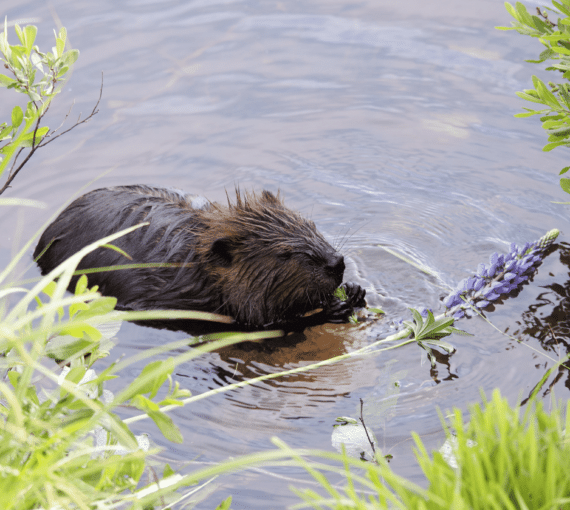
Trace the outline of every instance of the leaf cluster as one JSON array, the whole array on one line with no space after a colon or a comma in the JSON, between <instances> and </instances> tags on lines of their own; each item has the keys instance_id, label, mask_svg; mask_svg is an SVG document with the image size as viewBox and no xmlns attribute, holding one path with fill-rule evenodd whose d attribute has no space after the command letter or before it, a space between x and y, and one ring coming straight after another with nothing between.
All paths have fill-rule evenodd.
<instances>
[{"instance_id":1,"label":"leaf cluster","mask_svg":"<svg viewBox=\"0 0 570 510\"><path fill-rule=\"evenodd\" d=\"M68 72L79 56L79 51L74 49L65 52L66 36L66 29L62 27L59 34L55 34L56 43L51 52L44 53L34 44L37 33L37 27L29 25L22 28L16 24L15 30L21 45L9 45L7 19L5 19L4 30L0 35L0 61L13 77L0 74L0 86L15 90L28 96L29 100L25 112L18 105L13 108L11 116L11 123L4 122L0 128L0 176L4 170L8 161L16 150L23 147L32 147L39 144L49 131L47 126L39 128L39 122L46 113L53 98L59 92L58 88Z\"/></svg>"},{"instance_id":2,"label":"leaf cluster","mask_svg":"<svg viewBox=\"0 0 570 510\"><path fill-rule=\"evenodd\" d=\"M448 353L452 353L456 350L452 345L441 340L441 339L454 333L462 335L471 335L457 328L453 327L454 317L449 317L441 316L436 319L431 311L427 309L427 317L424 319L417 309L410 308L415 322L407 321L403 321L403 324L410 328L413 332L414 338L420 347L426 351L433 367L435 367L436 361L432 348L430 346L437 347Z\"/></svg>"},{"instance_id":3,"label":"leaf cluster","mask_svg":"<svg viewBox=\"0 0 570 510\"><path fill-rule=\"evenodd\" d=\"M90 115L83 120L79 120L67 130L54 136L58 129L50 131L49 127L41 125L53 99L60 92L64 82L68 79L73 66L79 56L79 51L75 49L65 50L67 35L66 30L63 26L55 36L55 45L50 52L43 53L35 43L37 27L30 25L22 27L16 24L15 29L20 44L11 45L8 40L8 23L5 17L4 30L0 35L0 62L8 74L0 74L0 86L26 95L28 100L24 109L18 104L12 109L10 121L0 122L0 177L4 174L11 162L9 174L4 186L0 188L0 194L8 187L10 183L36 150L89 119L97 113L98 101ZM25 159L16 167L18 158L24 149L29 149Z\"/></svg>"},{"instance_id":4,"label":"leaf cluster","mask_svg":"<svg viewBox=\"0 0 570 510\"><path fill-rule=\"evenodd\" d=\"M180 432L167 415L158 409L158 405L178 405L191 394L172 381L172 371L178 365L170 359L152 362L116 396L103 388L106 382L116 378L125 364L113 363L98 375L91 367L99 359L107 355L114 344L111 339L127 314L114 311L115 299L101 296L94 287L89 290L86 276L79 278L74 295L67 298L64 293L79 261L85 254L116 238L116 233L82 250L83 254L69 258L29 290L11 286L0 291L0 305L10 294L25 294L10 311L0 312L0 366L7 376L0 383L0 464L4 469L0 480L3 508L89 508L95 501L105 506L120 500L133 500L133 508L150 508L154 501L161 501L186 481L181 476L168 490L156 489L143 496L139 492L142 475L147 468L147 451L139 447L140 442L114 411L119 404L132 405L147 412L167 438L179 442L183 441ZM153 401L166 380L170 382L166 397L159 403ZM172 470L166 466L162 477L172 477ZM49 364L49 358L60 360L60 366ZM0 282L8 275L6 270L0 274Z\"/></svg>"},{"instance_id":5,"label":"leaf cluster","mask_svg":"<svg viewBox=\"0 0 570 510\"><path fill-rule=\"evenodd\" d=\"M537 38L545 48L536 60L526 60L538 64L548 61L553 62L545 69L551 71L559 71L565 81L555 83L550 81L547 85L536 76L532 76L533 88L516 93L524 100L545 106L541 109L523 108L527 112L514 115L517 117L525 117L540 115L542 126L548 135L548 143L544 146L543 151L549 151L560 146L570 147L570 85L568 81L570 77L570 0L552 0L553 7L537 8L537 15L530 14L524 4L517 2L514 6L508 3L504 4L514 20L511 27L496 27L501 30L515 30L522 34ZM562 178L560 183L563 190L570 193L570 179ZM551 21L548 16L549 11L558 17L556 22ZM560 171L560 176L570 169L569 165Z\"/></svg>"}]
</instances>

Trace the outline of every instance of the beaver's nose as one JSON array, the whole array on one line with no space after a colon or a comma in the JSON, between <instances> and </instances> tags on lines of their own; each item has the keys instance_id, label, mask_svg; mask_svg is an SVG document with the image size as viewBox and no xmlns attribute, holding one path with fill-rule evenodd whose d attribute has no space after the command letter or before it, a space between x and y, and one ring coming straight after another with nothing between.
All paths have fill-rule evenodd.
<instances>
[{"instance_id":1,"label":"beaver's nose","mask_svg":"<svg viewBox=\"0 0 570 510\"><path fill-rule=\"evenodd\" d=\"M340 254L335 252L328 257L326 265L326 269L329 274L334 277L338 278L342 280L345 268L344 257Z\"/></svg>"}]
</instances>

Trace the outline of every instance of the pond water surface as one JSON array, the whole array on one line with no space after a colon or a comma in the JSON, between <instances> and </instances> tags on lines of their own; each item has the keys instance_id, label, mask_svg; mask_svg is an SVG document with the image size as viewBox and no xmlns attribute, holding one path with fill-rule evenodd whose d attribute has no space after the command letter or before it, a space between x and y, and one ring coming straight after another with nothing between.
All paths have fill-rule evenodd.
<instances>
[{"instance_id":1,"label":"pond water surface","mask_svg":"<svg viewBox=\"0 0 570 510\"><path fill-rule=\"evenodd\" d=\"M567 165L565 149L542 153L546 138L537 119L513 119L525 104L514 93L530 86L530 75L545 73L523 60L537 57L541 44L512 32L498 32L494 26L511 24L501 0L481 0L471 4L440 0L393 2L382 0L289 2L224 0L95 2L55 0L46 3L4 0L2 13L11 21L38 25L40 49L53 46L52 28L65 25L71 45L82 52L72 77L52 107L49 127L57 126L75 99L74 115L89 113L96 102L104 71L104 89L99 115L37 153L3 196L44 200L48 209L2 208L1 266L74 194L109 185L142 183L177 187L223 203L228 188L281 190L287 205L311 217L330 242L341 243L349 262L345 278L367 287L369 303L383 307L390 319L409 318L408 306L439 309L444 285L454 286L494 251L507 251L509 244L535 240L553 227L561 230L559 249L548 257L528 286L487 315L499 331L478 318L457 323L475 336L450 339L458 350L431 369L424 351L414 344L372 357L357 359L218 395L171 413L185 438L178 446L164 441L151 423L138 422L135 432L149 432L170 462L195 460L200 466L273 447L269 439L276 435L291 446L331 450L331 430L337 416L358 416L362 398L368 426L375 432L396 473L424 483L412 451L410 432L417 431L430 449L440 447L445 438L436 409L466 408L497 387L512 403L527 396L554 361L568 350L569 247L566 235L570 231L567 206L551 203L567 199L558 184L558 170ZM374 341L382 328L327 325L307 331L293 343L268 350L225 349L178 367L175 378L194 395L242 379L299 366L354 350ZM288 486L314 487L302 468L276 471L253 470L217 479L212 494L196 507L213 508L230 494L235 509L283 508L298 501ZM115 353L129 355L162 343L184 338L186 334L124 324ZM438 278L430 277L383 250L381 244L431 268ZM557 397L567 399L570 384L567 372L550 380ZM11 105L1 100L0 118L8 116ZM135 366L125 379L137 375L143 364ZM520 344L499 333L515 335Z\"/></svg>"}]
</instances>

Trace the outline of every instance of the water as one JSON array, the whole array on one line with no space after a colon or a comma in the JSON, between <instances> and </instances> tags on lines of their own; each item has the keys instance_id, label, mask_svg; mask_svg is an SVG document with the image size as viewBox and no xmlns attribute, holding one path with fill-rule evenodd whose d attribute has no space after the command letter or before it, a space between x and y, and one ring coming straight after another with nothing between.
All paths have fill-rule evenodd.
<instances>
[{"instance_id":1,"label":"water","mask_svg":"<svg viewBox=\"0 0 570 510\"><path fill-rule=\"evenodd\" d=\"M535 240L552 227L568 233L567 208L550 202L567 200L558 185L557 171L567 164L564 149L542 153L546 139L537 119L513 119L525 104L514 93L530 86L530 74L545 74L523 60L537 57L541 44L513 32L496 32L494 26L511 23L502 2L487 0L469 8L457 2L272 2L232 1L26 2L4 1L8 20L30 20L39 27L39 48L52 47L52 29L62 20L72 45L82 52L71 79L53 106L47 125L57 127L75 99L71 122L81 112L86 117L96 103L104 71L103 97L98 115L37 153L3 196L43 200L48 209L2 208L0 254L3 265L73 194L103 186L138 183L177 187L224 202L226 188L282 190L287 205L311 217L330 241L342 244L349 261L346 278L367 286L369 302L383 307L391 318L406 317L408 305L437 307L445 285L454 285L494 251L507 251L509 244ZM458 323L475 336L451 338L458 351L431 369L424 352L415 345L222 394L171 413L184 436L184 445L167 444L152 425L141 421L135 431L148 431L170 461L208 463L273 447L269 438L277 435L291 446L331 449L331 428L337 416L357 416L363 398L366 419L397 472L422 484L422 475L414 460L409 432L417 431L431 449L444 441L436 409L464 408L497 387L513 403L527 396L554 361L568 350L569 246L563 243L516 299L510 299L488 316L499 330L514 335L521 343L507 338L478 318ZM311 363L362 347L377 339L378 331L365 327L328 325L311 330L275 350L226 349L178 367L176 379L195 394L239 380ZM233 508L269 508L282 508L297 501L287 486L313 487L307 474L297 470L250 471L221 479L199 508L213 508L229 494L234 496ZM125 325L119 335L116 357L184 337L182 333ZM433 269L438 277L427 276L378 247L387 246ZM558 397L567 398L570 385L566 372L548 380ZM0 114L4 119L12 106L2 100ZM135 377L142 364L123 376Z\"/></svg>"}]
</instances>

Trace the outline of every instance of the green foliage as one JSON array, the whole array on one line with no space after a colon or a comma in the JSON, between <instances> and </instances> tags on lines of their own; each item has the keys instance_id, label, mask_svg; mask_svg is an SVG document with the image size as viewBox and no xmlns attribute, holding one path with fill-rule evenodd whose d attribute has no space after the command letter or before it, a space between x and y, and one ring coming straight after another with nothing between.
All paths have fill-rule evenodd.
<instances>
[{"instance_id":1,"label":"green foliage","mask_svg":"<svg viewBox=\"0 0 570 510\"><path fill-rule=\"evenodd\" d=\"M310 472L328 493L328 499L312 490L294 490L306 503L316 509L331 508L338 510L359 509L366 510L391 508L438 510L459 509L480 510L550 509L567 508L570 503L570 444L565 431L570 429L570 403L564 413L556 407L548 414L540 403L531 402L522 416L518 407L512 408L496 389L490 401L471 407L471 418L467 426L460 411L456 409L451 417L451 426L456 435L449 435L447 453L434 452L430 457L418 436L414 435L417 448L417 459L428 481L428 486L425 490L394 474L387 463L378 455L378 464L360 462L345 455L339 456L322 452L317 455L343 465L347 483L344 493L333 488L321 471L325 470L339 472L335 466L308 461L290 449L291 455ZM363 496L363 490L368 491L369 496ZM283 443L278 444L285 451Z\"/></svg>"},{"instance_id":2,"label":"green foliage","mask_svg":"<svg viewBox=\"0 0 570 510\"><path fill-rule=\"evenodd\" d=\"M126 497L134 498L146 465L146 452L140 449L138 440L113 411L119 402L102 389L104 382L116 376L114 364L98 376L90 367L112 347L111 337L120 327L120 314L114 311L115 299L102 297L93 289L88 288L86 276L79 279L74 297L64 297L65 288L80 258L72 257L42 279L32 290L9 288L24 291L24 297L1 319L0 336L1 368L6 371L9 383L0 382L0 393L3 403L0 407L0 465L5 467L0 485L4 508L87 508L95 502L113 502L127 489ZM139 392L130 391L128 403L133 403L146 389L156 387L156 375L147 371L137 378L137 386L143 389ZM160 384L168 378L176 364L158 361L153 368L158 371L157 363L162 363ZM56 365L50 366L45 360L50 357L64 360L69 365L62 370ZM189 394L177 387L168 396L171 402ZM158 427L171 436L180 432L171 424ZM114 235L88 247L86 253L118 236ZM157 497L157 490L144 498L150 505ZM95 441L103 442L106 446L96 446ZM37 305L35 309L29 309L32 302ZM4 291L0 296L5 298L9 293ZM110 330L103 326L115 324ZM3 271L0 281L7 276ZM133 508L143 508L138 503Z\"/></svg>"},{"instance_id":3,"label":"green foliage","mask_svg":"<svg viewBox=\"0 0 570 510\"><path fill-rule=\"evenodd\" d=\"M0 86L26 95L28 99L25 109L18 105L13 108L10 121L0 124L0 177L4 174L10 162L13 162L6 182L0 190L1 194L37 149L61 135L53 136L56 131L52 131L46 126L41 127L42 120L48 111L52 100L60 91L79 55L79 51L75 49L65 51L66 41L66 29L62 27L59 33L55 33L55 45L50 52L44 53L34 44L38 29L31 24L22 28L16 24L15 31L20 42L19 46L8 43L8 23L6 18L4 22L4 30L0 35L0 60L2 67L8 71L8 75L0 74ZM25 159L16 167L18 157L24 149L30 149ZM96 113L97 104L92 113L84 121L79 120L65 132L86 121Z\"/></svg>"},{"instance_id":4,"label":"green foliage","mask_svg":"<svg viewBox=\"0 0 570 510\"><path fill-rule=\"evenodd\" d=\"M117 300L99 295L96 287L90 289L85 275L78 279L74 295L67 297L65 292L80 260L88 253L141 226L137 225L102 239L82 249L48 274L29 290L12 286L0 288L0 369L8 376L0 384L0 492L3 509L68 508L112 508L129 503L130 508L147 510L177 500L177 488L197 483L198 479L193 475L181 476L165 465L159 487L154 483L142 488L143 475L149 466L148 438L141 436L135 437L127 423L114 412L118 405L126 405L140 409L143 413L129 422L150 417L166 439L180 443L183 439L181 433L165 410L189 404L191 394L172 379L173 369L206 351L241 341L275 335L271 332L220 335L217 342L194 349L186 349L181 355L149 363L131 383L125 382L121 391L115 396L105 388L107 382L123 375L129 364L175 349L180 349L204 339L187 339L147 350L133 358L114 363L98 374L94 369L97 361L107 355L114 345L112 338L118 331L123 320L164 317L191 316L193 312L120 312L113 310ZM24 295L10 309L3 305L6 299L20 293ZM0 285L9 273L10 266L0 274ZM27 252L27 245L16 258ZM58 366L49 359L61 361Z\"/></svg>"},{"instance_id":5,"label":"green foliage","mask_svg":"<svg viewBox=\"0 0 570 510\"><path fill-rule=\"evenodd\" d=\"M456 435L454 454L459 469L452 468L439 452L430 459L417 436L415 438L419 451L419 462L430 483L429 490L448 501L460 502L459 508L498 508L507 509L530 508L562 508L570 503L570 445L565 431L570 429L570 406L565 410L566 420L556 406L550 414L545 411L541 402L533 402L526 408L522 417L519 407L512 407L495 389L491 401L470 407L470 422L466 426L460 411L455 409L451 423Z\"/></svg>"},{"instance_id":6,"label":"green foliage","mask_svg":"<svg viewBox=\"0 0 570 510\"><path fill-rule=\"evenodd\" d=\"M539 114L542 125L548 135L548 142L542 150L549 151L560 146L570 147L570 73L570 0L552 0L553 7L545 7L543 11L537 6L537 15L531 15L523 4L519 2L514 6L506 2L506 8L513 18L512 27L496 27L501 30L515 30L522 34L537 38L545 48L540 54L537 60L526 60L532 63L552 62L545 70L559 71L565 81L554 83L550 81L547 85L534 75L532 79L534 88L526 89L522 92L517 92L518 96L527 101L545 106L541 109L525 108L525 113L516 114L515 117L527 117ZM563 190L570 193L570 181L563 177L560 183ZM548 11L559 17L556 22L551 21L548 17ZM570 169L569 165L560 171L560 176Z\"/></svg>"},{"instance_id":7,"label":"green foliage","mask_svg":"<svg viewBox=\"0 0 570 510\"><path fill-rule=\"evenodd\" d=\"M230 496L225 500L222 503L216 507L216 510L230 510L232 501L232 497Z\"/></svg>"},{"instance_id":8,"label":"green foliage","mask_svg":"<svg viewBox=\"0 0 570 510\"><path fill-rule=\"evenodd\" d=\"M455 349L452 345L442 341L441 339L454 333L462 335L470 335L470 334L452 326L455 319L451 317L440 316L436 319L430 310L427 310L427 317L424 322L422 315L417 310L410 308L414 318L414 322L408 321L402 323L413 331L415 339L419 346L426 350L432 366L435 366L436 361L430 345L440 348L451 354Z\"/></svg>"}]
</instances>

